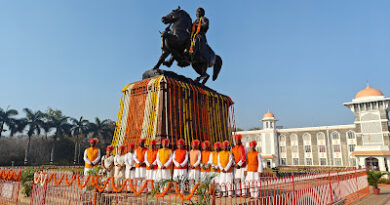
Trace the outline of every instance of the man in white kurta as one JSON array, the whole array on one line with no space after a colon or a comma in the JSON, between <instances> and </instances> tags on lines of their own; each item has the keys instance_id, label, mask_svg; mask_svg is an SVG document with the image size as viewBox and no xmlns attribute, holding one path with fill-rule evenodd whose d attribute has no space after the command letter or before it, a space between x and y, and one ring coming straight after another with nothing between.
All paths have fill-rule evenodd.
<instances>
[{"instance_id":1,"label":"man in white kurta","mask_svg":"<svg viewBox=\"0 0 390 205\"><path fill-rule=\"evenodd\" d=\"M155 180L155 176L157 168L157 160L156 162L157 153L156 140L152 140L150 144L150 149L149 149L145 152L145 156L146 172L146 177L145 175L146 180Z\"/></svg>"},{"instance_id":2,"label":"man in white kurta","mask_svg":"<svg viewBox=\"0 0 390 205\"><path fill-rule=\"evenodd\" d=\"M189 153L189 165L188 180L190 180L190 184L195 182L199 182L200 178L200 170L201 156L201 152L199 149L200 140L195 140L191 142L191 146L192 148Z\"/></svg>"},{"instance_id":3,"label":"man in white kurta","mask_svg":"<svg viewBox=\"0 0 390 205\"><path fill-rule=\"evenodd\" d=\"M162 141L162 148L158 150L156 159L158 167L158 169L155 177L156 181L169 180L171 179L171 174L172 154L172 150L168 148L169 144L169 139L165 139L163 140Z\"/></svg>"},{"instance_id":4,"label":"man in white kurta","mask_svg":"<svg viewBox=\"0 0 390 205\"><path fill-rule=\"evenodd\" d=\"M125 159L126 155L124 154L125 146L124 147L123 145L118 148L118 153L114 158L115 171L114 175L115 179L119 180L124 178L125 176L125 170L126 166Z\"/></svg>"},{"instance_id":5,"label":"man in white kurta","mask_svg":"<svg viewBox=\"0 0 390 205\"><path fill-rule=\"evenodd\" d=\"M106 155L103 156L101 162L101 163L103 170L104 175L108 177L112 177L113 176L114 160L114 156L111 155L113 150L113 148L112 146L108 146L106 149Z\"/></svg>"},{"instance_id":6,"label":"man in white kurta","mask_svg":"<svg viewBox=\"0 0 390 205\"><path fill-rule=\"evenodd\" d=\"M250 194L252 198L253 197L257 198L259 195L259 187L260 177L263 171L263 163L262 158L260 153L256 151L256 145L257 145L256 141L249 142L250 150L248 153L248 156L247 173L245 181L245 193L248 189L249 186L250 190Z\"/></svg>"},{"instance_id":7,"label":"man in white kurta","mask_svg":"<svg viewBox=\"0 0 390 205\"><path fill-rule=\"evenodd\" d=\"M97 138L94 138L90 140L90 147L85 150L84 152L84 156L83 158L85 162L84 175L87 176L89 175L89 171L96 166L97 166L100 160L101 152L100 154L100 149L96 147L98 140Z\"/></svg>"},{"instance_id":8,"label":"man in white kurta","mask_svg":"<svg viewBox=\"0 0 390 205\"><path fill-rule=\"evenodd\" d=\"M125 160L126 167L125 172L125 178L128 179L135 179L135 166L134 155L134 151L135 145L133 144L129 144L129 151L126 155Z\"/></svg>"},{"instance_id":9,"label":"man in white kurta","mask_svg":"<svg viewBox=\"0 0 390 205\"><path fill-rule=\"evenodd\" d=\"M219 142L215 142L217 143L214 143L214 151L212 152L211 153L209 157L209 162L208 162L211 167L210 175L213 176L215 176L212 181L212 183L219 183L219 178L220 172L218 164L218 154L220 151L221 144Z\"/></svg>"},{"instance_id":10,"label":"man in white kurta","mask_svg":"<svg viewBox=\"0 0 390 205\"><path fill-rule=\"evenodd\" d=\"M141 185L145 179L146 172L145 155L147 148L144 147L146 140L143 138L139 140L139 145L136 149L134 153L135 171L135 180L137 181L137 185Z\"/></svg>"},{"instance_id":11,"label":"man in white kurta","mask_svg":"<svg viewBox=\"0 0 390 205\"><path fill-rule=\"evenodd\" d=\"M218 164L219 168L221 171L219 178L219 184L223 193L224 196L228 195L231 196L233 195L233 171L232 166L234 162L233 156L231 152L229 150L228 152L229 142L225 140L222 144L222 151L219 152L218 157Z\"/></svg>"},{"instance_id":12,"label":"man in white kurta","mask_svg":"<svg viewBox=\"0 0 390 205\"><path fill-rule=\"evenodd\" d=\"M174 166L173 179L180 182L179 184L179 188L181 192L184 192L184 183L187 179L187 173L188 155L187 150L184 149L184 141L185 140L181 139L177 141L177 145L178 149L175 150L173 154L173 160Z\"/></svg>"}]
</instances>

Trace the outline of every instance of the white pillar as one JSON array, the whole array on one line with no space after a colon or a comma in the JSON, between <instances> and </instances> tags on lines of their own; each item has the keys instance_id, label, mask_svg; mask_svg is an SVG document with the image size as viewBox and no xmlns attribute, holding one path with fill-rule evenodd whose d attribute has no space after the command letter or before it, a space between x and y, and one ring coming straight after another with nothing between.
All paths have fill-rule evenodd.
<instances>
[{"instance_id":1,"label":"white pillar","mask_svg":"<svg viewBox=\"0 0 390 205\"><path fill-rule=\"evenodd\" d=\"M359 164L361 168L366 168L365 165L365 158L367 157L359 157L358 166Z\"/></svg>"},{"instance_id":2,"label":"white pillar","mask_svg":"<svg viewBox=\"0 0 390 205\"><path fill-rule=\"evenodd\" d=\"M377 156L378 160L379 171L386 171L385 164L384 162L385 158L383 157L378 157Z\"/></svg>"}]
</instances>

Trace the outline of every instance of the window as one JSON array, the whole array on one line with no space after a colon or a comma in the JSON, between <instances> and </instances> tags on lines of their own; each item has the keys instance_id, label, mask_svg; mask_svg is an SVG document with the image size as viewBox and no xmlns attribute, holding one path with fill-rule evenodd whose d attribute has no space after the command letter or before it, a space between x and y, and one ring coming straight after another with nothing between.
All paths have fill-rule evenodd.
<instances>
[{"instance_id":1,"label":"window","mask_svg":"<svg viewBox=\"0 0 390 205\"><path fill-rule=\"evenodd\" d=\"M336 152L341 152L341 146L338 144L334 145L333 146L333 151Z\"/></svg>"},{"instance_id":2,"label":"window","mask_svg":"<svg viewBox=\"0 0 390 205\"><path fill-rule=\"evenodd\" d=\"M266 122L266 128L269 128L269 122Z\"/></svg>"},{"instance_id":3,"label":"window","mask_svg":"<svg viewBox=\"0 0 390 205\"><path fill-rule=\"evenodd\" d=\"M292 146L292 152L296 153L297 151L298 153L298 146Z\"/></svg>"},{"instance_id":4,"label":"window","mask_svg":"<svg viewBox=\"0 0 390 205\"><path fill-rule=\"evenodd\" d=\"M298 143L298 138L296 134L294 134L290 136L291 140L292 141Z\"/></svg>"},{"instance_id":5,"label":"window","mask_svg":"<svg viewBox=\"0 0 390 205\"><path fill-rule=\"evenodd\" d=\"M325 158L320 158L320 165L327 165L327 159Z\"/></svg>"},{"instance_id":6,"label":"window","mask_svg":"<svg viewBox=\"0 0 390 205\"><path fill-rule=\"evenodd\" d=\"M274 123L270 122L270 128L273 128L273 124Z\"/></svg>"},{"instance_id":7,"label":"window","mask_svg":"<svg viewBox=\"0 0 390 205\"><path fill-rule=\"evenodd\" d=\"M326 151L326 146L324 145L318 145L319 152L321 153L325 153Z\"/></svg>"},{"instance_id":8,"label":"window","mask_svg":"<svg viewBox=\"0 0 390 205\"><path fill-rule=\"evenodd\" d=\"M303 138L305 144L310 144L311 142L311 138L310 134L305 134L304 133Z\"/></svg>"},{"instance_id":9,"label":"window","mask_svg":"<svg viewBox=\"0 0 390 205\"><path fill-rule=\"evenodd\" d=\"M336 152L341 152L341 146L338 144L334 145L333 146L333 151Z\"/></svg>"},{"instance_id":10,"label":"window","mask_svg":"<svg viewBox=\"0 0 390 205\"><path fill-rule=\"evenodd\" d=\"M306 158L305 162L306 160L306 165L312 165L312 159L310 158Z\"/></svg>"},{"instance_id":11,"label":"window","mask_svg":"<svg viewBox=\"0 0 390 205\"><path fill-rule=\"evenodd\" d=\"M341 158L335 158L334 161L334 165L339 166L343 165L342 164L342 162Z\"/></svg>"},{"instance_id":12,"label":"window","mask_svg":"<svg viewBox=\"0 0 390 205\"><path fill-rule=\"evenodd\" d=\"M311 145L305 145L304 148L305 146L305 151L306 153L310 153L311 151Z\"/></svg>"},{"instance_id":13,"label":"window","mask_svg":"<svg viewBox=\"0 0 390 205\"><path fill-rule=\"evenodd\" d=\"M281 153L285 153L286 151L286 147L284 146L282 146L280 147Z\"/></svg>"},{"instance_id":14,"label":"window","mask_svg":"<svg viewBox=\"0 0 390 205\"><path fill-rule=\"evenodd\" d=\"M286 140L286 136L283 135L281 136L280 137L281 142L285 142Z\"/></svg>"},{"instance_id":15,"label":"window","mask_svg":"<svg viewBox=\"0 0 390 205\"><path fill-rule=\"evenodd\" d=\"M349 150L349 152L352 152L350 153L354 152L356 145L354 144L350 144L349 146L348 144Z\"/></svg>"},{"instance_id":16,"label":"window","mask_svg":"<svg viewBox=\"0 0 390 205\"><path fill-rule=\"evenodd\" d=\"M333 132L332 135L332 139L334 140L338 140L340 137L338 132Z\"/></svg>"},{"instance_id":17,"label":"window","mask_svg":"<svg viewBox=\"0 0 390 205\"><path fill-rule=\"evenodd\" d=\"M286 158L281 158L281 165L286 165L287 163L286 162Z\"/></svg>"},{"instance_id":18,"label":"window","mask_svg":"<svg viewBox=\"0 0 390 205\"><path fill-rule=\"evenodd\" d=\"M297 158L293 158L293 165L299 165L299 159Z\"/></svg>"},{"instance_id":19,"label":"window","mask_svg":"<svg viewBox=\"0 0 390 205\"><path fill-rule=\"evenodd\" d=\"M355 139L355 133L353 131L349 131L348 133L347 131L347 135L348 139Z\"/></svg>"}]
</instances>

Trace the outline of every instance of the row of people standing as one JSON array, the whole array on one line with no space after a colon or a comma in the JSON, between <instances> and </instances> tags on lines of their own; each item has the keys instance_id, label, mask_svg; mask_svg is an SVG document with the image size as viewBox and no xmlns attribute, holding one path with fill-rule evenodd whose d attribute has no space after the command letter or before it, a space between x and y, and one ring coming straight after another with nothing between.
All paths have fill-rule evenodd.
<instances>
[{"instance_id":1,"label":"row of people standing","mask_svg":"<svg viewBox=\"0 0 390 205\"><path fill-rule=\"evenodd\" d=\"M242 135L236 135L235 140L236 144L229 150L230 145L229 141L219 142L214 143L212 152L210 141L205 141L200 144L200 140L195 140L191 142L191 150L187 151L184 147L185 144L183 139L176 141L177 149L173 150L169 148L169 139L162 140L162 148L157 149L156 140L151 140L149 149L145 148L145 139L139 140L139 145L136 150L134 144L130 144L128 153L124 155L125 146L118 147L118 154L114 157L111 155L113 148L112 146L107 147L106 154L102 158L101 162L103 169L108 176L112 176L114 170L116 179L127 178L141 180L152 180L159 181L172 179L181 181L188 180L193 183L205 180L209 176L214 176L213 181L221 185L229 185L242 183L242 187L249 183L259 180L263 169L261 154L256 151L256 141L250 142L250 150L246 153L245 149L241 142ZM86 150L85 154L86 170L95 165L98 158L88 157L91 152L87 150L96 147L96 143L91 142L91 147ZM237 190L237 195L246 194L245 189ZM224 190L231 196L233 189ZM95 156L100 156L100 152ZM198 149L200 145L202 150ZM173 167L173 176L171 175Z\"/></svg>"}]
</instances>

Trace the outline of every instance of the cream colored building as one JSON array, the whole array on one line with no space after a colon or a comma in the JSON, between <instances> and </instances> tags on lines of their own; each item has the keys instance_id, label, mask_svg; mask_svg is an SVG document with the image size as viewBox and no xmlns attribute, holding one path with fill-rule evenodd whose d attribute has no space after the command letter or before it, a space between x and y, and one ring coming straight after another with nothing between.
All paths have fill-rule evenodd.
<instances>
[{"instance_id":1,"label":"cream colored building","mask_svg":"<svg viewBox=\"0 0 390 205\"><path fill-rule=\"evenodd\" d=\"M263 129L259 130L237 132L243 135L243 143L247 146L250 141L255 140L257 141L264 159L264 166L268 167L283 166L343 166L366 167L387 171L390 164L389 120L388 115L390 102L390 98L386 98L380 90L372 88L368 84L366 88L358 92L353 100L343 104L353 112L354 116L354 123L347 125L340 125L298 128L280 129L277 126L277 119L271 112L267 112L262 119Z\"/></svg>"}]
</instances>

